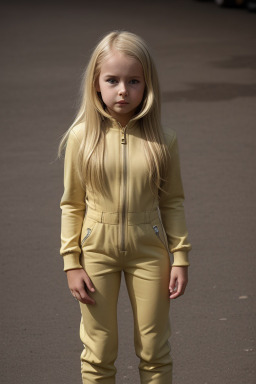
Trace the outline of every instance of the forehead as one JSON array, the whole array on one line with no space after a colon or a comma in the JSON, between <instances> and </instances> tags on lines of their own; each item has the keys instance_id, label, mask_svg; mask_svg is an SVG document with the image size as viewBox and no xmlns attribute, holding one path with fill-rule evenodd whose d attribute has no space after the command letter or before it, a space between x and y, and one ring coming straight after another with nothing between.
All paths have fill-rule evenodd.
<instances>
[{"instance_id":1,"label":"forehead","mask_svg":"<svg viewBox=\"0 0 256 384\"><path fill-rule=\"evenodd\" d=\"M134 57L129 56L121 52L120 52L114 51L116 52L111 52L103 61L101 67L101 74L110 74L118 76L122 75L123 76L127 75L128 76L139 76L143 77L143 69L141 64L139 60Z\"/></svg>"}]
</instances>

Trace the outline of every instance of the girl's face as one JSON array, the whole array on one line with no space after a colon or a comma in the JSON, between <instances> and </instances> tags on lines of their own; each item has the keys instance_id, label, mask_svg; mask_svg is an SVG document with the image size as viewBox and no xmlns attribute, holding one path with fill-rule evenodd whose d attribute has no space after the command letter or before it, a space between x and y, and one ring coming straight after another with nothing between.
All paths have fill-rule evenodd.
<instances>
[{"instance_id":1,"label":"girl's face","mask_svg":"<svg viewBox=\"0 0 256 384\"><path fill-rule=\"evenodd\" d=\"M101 96L111 116L115 118L124 127L134 115L143 98L145 87L145 83L142 65L138 60L134 58L117 51L114 51L102 64L97 86L97 91L101 93Z\"/></svg>"}]
</instances>

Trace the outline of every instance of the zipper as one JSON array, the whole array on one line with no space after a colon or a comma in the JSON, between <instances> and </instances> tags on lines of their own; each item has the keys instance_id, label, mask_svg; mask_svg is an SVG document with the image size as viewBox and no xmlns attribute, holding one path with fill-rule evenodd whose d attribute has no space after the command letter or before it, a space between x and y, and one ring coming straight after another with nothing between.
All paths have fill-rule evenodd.
<instances>
[{"instance_id":1,"label":"zipper","mask_svg":"<svg viewBox=\"0 0 256 384\"><path fill-rule=\"evenodd\" d=\"M123 127L121 127L122 131L121 144L127 144L126 137L126 130L127 126Z\"/></svg>"},{"instance_id":2,"label":"zipper","mask_svg":"<svg viewBox=\"0 0 256 384\"><path fill-rule=\"evenodd\" d=\"M87 228L87 232L81 243L82 247L83 245L86 240L90 235L92 231L91 228Z\"/></svg>"},{"instance_id":3,"label":"zipper","mask_svg":"<svg viewBox=\"0 0 256 384\"><path fill-rule=\"evenodd\" d=\"M121 205L121 223L120 230L121 228L120 245L120 249L121 251L125 251L125 243L126 221L126 216L127 194L127 145L126 132L127 126L123 127L120 125L122 132L121 140L122 148L122 162L123 160L122 169L122 187L121 200L122 198Z\"/></svg>"},{"instance_id":4,"label":"zipper","mask_svg":"<svg viewBox=\"0 0 256 384\"><path fill-rule=\"evenodd\" d=\"M158 225L154 225L153 228L155 232L156 235L160 238L159 234L159 230L157 226Z\"/></svg>"}]
</instances>

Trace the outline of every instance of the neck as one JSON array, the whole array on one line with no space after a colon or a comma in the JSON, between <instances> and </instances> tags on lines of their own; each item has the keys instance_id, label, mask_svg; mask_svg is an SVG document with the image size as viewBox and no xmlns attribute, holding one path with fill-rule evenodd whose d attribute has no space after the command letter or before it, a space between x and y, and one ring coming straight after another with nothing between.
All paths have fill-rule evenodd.
<instances>
[{"instance_id":1,"label":"neck","mask_svg":"<svg viewBox=\"0 0 256 384\"><path fill-rule=\"evenodd\" d=\"M108 109L107 111L112 118L118 122L118 124L122 126L123 127L127 126L131 120L134 116L134 114L128 115L130 116L125 115L127 116L120 116L119 114L118 118L114 113L110 113L110 112Z\"/></svg>"}]
</instances>

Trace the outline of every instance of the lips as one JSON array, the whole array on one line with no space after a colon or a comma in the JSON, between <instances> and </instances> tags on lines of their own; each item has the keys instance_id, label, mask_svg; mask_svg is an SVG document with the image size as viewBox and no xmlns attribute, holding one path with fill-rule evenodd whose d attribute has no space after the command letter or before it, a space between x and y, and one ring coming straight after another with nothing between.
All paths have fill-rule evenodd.
<instances>
[{"instance_id":1,"label":"lips","mask_svg":"<svg viewBox=\"0 0 256 384\"><path fill-rule=\"evenodd\" d=\"M121 100L117 102L117 104L124 105L128 104L129 103L123 100Z\"/></svg>"}]
</instances>

